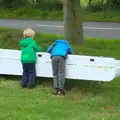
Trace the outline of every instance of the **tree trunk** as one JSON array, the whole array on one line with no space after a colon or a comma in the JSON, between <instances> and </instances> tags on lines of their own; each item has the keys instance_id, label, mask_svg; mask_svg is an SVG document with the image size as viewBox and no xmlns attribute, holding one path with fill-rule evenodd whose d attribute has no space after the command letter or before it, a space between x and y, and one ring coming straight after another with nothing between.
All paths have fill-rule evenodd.
<instances>
[{"instance_id":1,"label":"tree trunk","mask_svg":"<svg viewBox=\"0 0 120 120\"><path fill-rule=\"evenodd\" d=\"M80 0L64 0L63 2L64 18L64 34L65 38L67 41L71 41L73 43L80 43L82 44L84 42L83 31L82 21L80 17Z\"/></svg>"}]
</instances>

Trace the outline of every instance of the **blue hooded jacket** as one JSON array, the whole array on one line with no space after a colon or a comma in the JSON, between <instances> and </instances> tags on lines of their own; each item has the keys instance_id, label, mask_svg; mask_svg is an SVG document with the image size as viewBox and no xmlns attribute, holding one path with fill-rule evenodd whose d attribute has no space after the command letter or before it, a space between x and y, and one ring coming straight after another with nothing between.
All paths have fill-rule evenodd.
<instances>
[{"instance_id":1,"label":"blue hooded jacket","mask_svg":"<svg viewBox=\"0 0 120 120\"><path fill-rule=\"evenodd\" d=\"M73 51L71 47L68 43L67 41L63 40L56 40L56 42L48 47L47 52L50 53L51 53L51 57L54 56L62 56L66 58L67 56L67 54L73 54Z\"/></svg>"}]
</instances>

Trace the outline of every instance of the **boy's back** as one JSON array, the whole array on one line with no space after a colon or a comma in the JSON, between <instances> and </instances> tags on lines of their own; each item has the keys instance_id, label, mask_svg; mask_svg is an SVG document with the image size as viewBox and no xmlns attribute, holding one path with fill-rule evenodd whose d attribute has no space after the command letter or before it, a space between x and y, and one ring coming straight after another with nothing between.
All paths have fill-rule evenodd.
<instances>
[{"instance_id":1,"label":"boy's back","mask_svg":"<svg viewBox=\"0 0 120 120\"><path fill-rule=\"evenodd\" d=\"M38 45L37 47L37 43L31 38L24 38L24 39L20 41L21 50L22 50L21 58L21 62L24 63L35 63L36 61L36 52L40 52L41 50L41 49Z\"/></svg>"},{"instance_id":2,"label":"boy's back","mask_svg":"<svg viewBox=\"0 0 120 120\"><path fill-rule=\"evenodd\" d=\"M72 48L71 47L68 43L67 41L63 40L56 40L55 44L52 45L48 47L47 52L51 53L51 56L61 56L66 57L68 53L69 54L72 54L73 52Z\"/></svg>"}]
</instances>

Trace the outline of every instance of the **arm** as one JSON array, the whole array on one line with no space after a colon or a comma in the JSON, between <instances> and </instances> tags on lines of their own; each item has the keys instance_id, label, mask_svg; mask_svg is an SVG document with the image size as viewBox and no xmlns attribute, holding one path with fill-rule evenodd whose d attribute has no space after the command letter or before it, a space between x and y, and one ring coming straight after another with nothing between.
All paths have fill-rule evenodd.
<instances>
[{"instance_id":1,"label":"arm","mask_svg":"<svg viewBox=\"0 0 120 120\"><path fill-rule=\"evenodd\" d=\"M21 47L21 42L20 40L19 46Z\"/></svg>"},{"instance_id":2,"label":"arm","mask_svg":"<svg viewBox=\"0 0 120 120\"><path fill-rule=\"evenodd\" d=\"M41 47L37 45L36 41L34 41L33 44L33 48L34 48L36 52L41 52Z\"/></svg>"},{"instance_id":3,"label":"arm","mask_svg":"<svg viewBox=\"0 0 120 120\"><path fill-rule=\"evenodd\" d=\"M47 48L46 52L49 53L50 53L54 45L55 44L51 45Z\"/></svg>"},{"instance_id":4,"label":"arm","mask_svg":"<svg viewBox=\"0 0 120 120\"><path fill-rule=\"evenodd\" d=\"M22 46L23 40L20 40L19 45L21 48Z\"/></svg>"},{"instance_id":5,"label":"arm","mask_svg":"<svg viewBox=\"0 0 120 120\"><path fill-rule=\"evenodd\" d=\"M23 46L22 41L22 39L19 43L20 48L24 47Z\"/></svg>"},{"instance_id":6,"label":"arm","mask_svg":"<svg viewBox=\"0 0 120 120\"><path fill-rule=\"evenodd\" d=\"M68 50L68 54L73 54L73 50L71 46L69 46Z\"/></svg>"}]
</instances>

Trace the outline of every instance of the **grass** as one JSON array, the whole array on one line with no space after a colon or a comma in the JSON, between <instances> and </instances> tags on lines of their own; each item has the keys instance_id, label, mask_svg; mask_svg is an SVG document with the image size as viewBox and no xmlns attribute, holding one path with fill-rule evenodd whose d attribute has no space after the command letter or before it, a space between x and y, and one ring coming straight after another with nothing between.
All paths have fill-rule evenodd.
<instances>
[{"instance_id":1,"label":"grass","mask_svg":"<svg viewBox=\"0 0 120 120\"><path fill-rule=\"evenodd\" d=\"M0 111L1 111L0 115L0 119L3 120L55 120L84 120L82 119L89 120L119 120L120 111L119 100L120 99L119 92L120 86L118 81L117 80L110 83L105 84L102 86L91 85L87 85L83 82L85 84L79 84L79 86L77 86L77 82L74 88L73 87L71 91L68 91L66 96L65 97L55 96L52 95L51 92L52 87L45 82L40 85L35 89L31 90L26 89L26 90L21 89L21 88L18 81L14 81L9 79L11 78L6 79L2 78L0 84L0 89L1 87L0 94L1 98L0 99Z\"/></svg>"},{"instance_id":2,"label":"grass","mask_svg":"<svg viewBox=\"0 0 120 120\"><path fill-rule=\"evenodd\" d=\"M30 19L45 20L63 20L63 11L51 11L53 12L45 11L41 11L40 9L26 8L20 8L22 9L17 9L13 10L9 9L0 9L0 18L5 18L9 19L7 18L18 19ZM113 11L115 10L109 11L111 10L106 11L96 12L89 11L85 9L82 9L82 17L83 21L100 21L115 22L119 22L120 20L120 13L119 9L117 12L117 10Z\"/></svg>"},{"instance_id":3,"label":"grass","mask_svg":"<svg viewBox=\"0 0 120 120\"><path fill-rule=\"evenodd\" d=\"M120 82L119 78L107 83L100 85L94 82L88 81L78 81L66 80L66 85L67 93L65 97L59 96L55 96L51 94L52 88L52 79L41 78L37 78L37 84L38 82L37 88L32 90L26 89L22 89L20 86L20 81L21 77L5 76L0 76L0 120L57 120L113 120L119 120L120 112L120 106L119 102L120 98ZM120 40L107 40L91 39L85 38L85 45L81 46L73 44L72 45L76 54L92 55L99 56L106 56L113 57L120 60L119 50L120 51ZM22 32L21 30L9 29L0 29L0 47L2 48L15 49L19 49L19 42L21 38ZM44 52L48 46L52 43L58 38L62 38L62 36L49 35L37 33L35 40L36 39L38 43L43 49Z\"/></svg>"}]
</instances>

